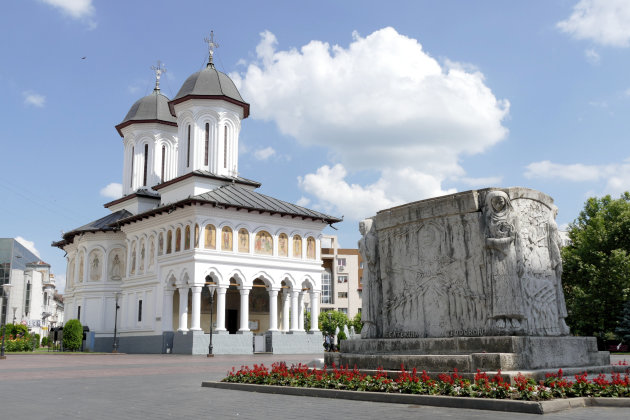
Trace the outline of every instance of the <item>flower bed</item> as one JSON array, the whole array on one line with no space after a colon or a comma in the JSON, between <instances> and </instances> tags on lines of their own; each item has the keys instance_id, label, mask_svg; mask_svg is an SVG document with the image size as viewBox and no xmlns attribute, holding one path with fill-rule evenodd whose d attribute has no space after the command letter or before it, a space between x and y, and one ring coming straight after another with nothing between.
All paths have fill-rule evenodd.
<instances>
[{"instance_id":1,"label":"flower bed","mask_svg":"<svg viewBox=\"0 0 630 420\"><path fill-rule=\"evenodd\" d=\"M436 379L429 377L424 370L419 376L415 369L408 371L402 367L396 378L391 378L380 368L375 375L363 374L355 368L351 370L346 367L338 367L333 364L332 369L310 369L305 365L301 364L288 367L284 362L274 363L270 369L263 365L243 366L238 370L233 367L223 382L346 390L429 395L437 395L522 400L533 401L572 397L630 397L630 377L626 374L613 373L608 376L601 374L592 380L588 379L586 373L575 375L575 381L564 377L561 369L556 373L548 373L545 380L537 382L519 373L512 385L504 380L500 372L492 376L478 370L472 381L461 377L456 370L451 374L440 374Z\"/></svg>"}]
</instances>

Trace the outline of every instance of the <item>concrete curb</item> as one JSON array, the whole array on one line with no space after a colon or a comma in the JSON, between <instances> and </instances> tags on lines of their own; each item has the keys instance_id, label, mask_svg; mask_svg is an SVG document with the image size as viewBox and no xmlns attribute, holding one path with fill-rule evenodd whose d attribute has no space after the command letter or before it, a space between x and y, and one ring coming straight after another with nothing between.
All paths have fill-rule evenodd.
<instances>
[{"instance_id":1,"label":"concrete curb","mask_svg":"<svg viewBox=\"0 0 630 420\"><path fill-rule=\"evenodd\" d=\"M200 385L204 387L274 394L315 397L322 398L346 399L351 400L444 407L525 413L532 414L545 414L570 409L590 406L607 407L630 407L630 398L590 398L586 397L566 399L560 399L545 401L527 401L441 396L402 394L338 390L314 388L285 387L279 386L205 381Z\"/></svg>"}]
</instances>

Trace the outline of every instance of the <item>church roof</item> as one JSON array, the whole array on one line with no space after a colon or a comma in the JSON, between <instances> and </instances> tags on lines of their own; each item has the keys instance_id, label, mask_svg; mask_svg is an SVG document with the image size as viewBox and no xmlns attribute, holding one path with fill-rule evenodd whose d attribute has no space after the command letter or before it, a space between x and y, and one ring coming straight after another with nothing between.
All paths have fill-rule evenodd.
<instances>
[{"instance_id":1,"label":"church roof","mask_svg":"<svg viewBox=\"0 0 630 420\"><path fill-rule=\"evenodd\" d=\"M167 181L152 187L154 190L158 190L169 185L179 182L184 179L196 176L234 183L256 187L257 188L261 186L262 184L256 181L241 177L237 176L236 177L230 176L219 175L208 171L202 170L196 170L180 176L171 180Z\"/></svg>"},{"instance_id":2,"label":"church roof","mask_svg":"<svg viewBox=\"0 0 630 420\"><path fill-rule=\"evenodd\" d=\"M342 221L341 219L280 200L234 184L230 184L199 195L193 196L177 202L128 217L119 221L119 224L131 223L166 212L171 212L177 208L193 204L207 204L219 208L224 208L245 209L251 211L267 212L271 214L277 214L315 220L320 220L329 224L336 223Z\"/></svg>"},{"instance_id":3,"label":"church roof","mask_svg":"<svg viewBox=\"0 0 630 420\"><path fill-rule=\"evenodd\" d=\"M63 234L63 240L57 242L53 242L51 246L62 248L66 245L72 242L75 236L89 232L110 231L117 230L116 222L117 222L132 215L133 214L126 210L120 210L106 216L91 222L78 228L72 230Z\"/></svg>"},{"instance_id":4,"label":"church roof","mask_svg":"<svg viewBox=\"0 0 630 420\"><path fill-rule=\"evenodd\" d=\"M122 122L115 127L122 138L122 128L135 123L161 123L169 125L176 126L176 119L171 113L169 109L169 99L157 89L150 94L140 99L134 103L125 117Z\"/></svg>"},{"instance_id":5,"label":"church roof","mask_svg":"<svg viewBox=\"0 0 630 420\"><path fill-rule=\"evenodd\" d=\"M244 118L247 118L249 114L249 105L244 101L234 83L227 75L215 69L216 68L210 62L207 67L200 71L188 77L173 100L168 103L171 114L175 116L174 105L189 99L222 99L240 106L243 108Z\"/></svg>"}]
</instances>

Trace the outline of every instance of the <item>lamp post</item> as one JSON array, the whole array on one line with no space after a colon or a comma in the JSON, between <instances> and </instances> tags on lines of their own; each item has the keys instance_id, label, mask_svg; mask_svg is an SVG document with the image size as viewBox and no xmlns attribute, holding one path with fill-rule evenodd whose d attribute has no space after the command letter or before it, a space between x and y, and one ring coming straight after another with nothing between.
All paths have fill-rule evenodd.
<instances>
[{"instance_id":1,"label":"lamp post","mask_svg":"<svg viewBox=\"0 0 630 420\"><path fill-rule=\"evenodd\" d=\"M6 359L5 352L5 346L6 324L6 310L5 313L5 318L2 327L1 332L2 330L2 341L0 349L0 359ZM3 298L6 302L8 307L8 296L10 291L11 285L12 284L3 284L2 289L3 287ZM2 307L1 305L0 308Z\"/></svg>"},{"instance_id":2,"label":"lamp post","mask_svg":"<svg viewBox=\"0 0 630 420\"><path fill-rule=\"evenodd\" d=\"M210 286L209 285L210 297L210 314L209 345L207 357L214 357L213 350L213 302L214 288Z\"/></svg>"},{"instance_id":3,"label":"lamp post","mask_svg":"<svg viewBox=\"0 0 630 420\"><path fill-rule=\"evenodd\" d=\"M118 353L118 349L117 330L117 317L118 309L120 308L118 303L120 298L121 294L122 293L119 292L115 293L115 324L114 331L113 348L112 353Z\"/></svg>"}]
</instances>

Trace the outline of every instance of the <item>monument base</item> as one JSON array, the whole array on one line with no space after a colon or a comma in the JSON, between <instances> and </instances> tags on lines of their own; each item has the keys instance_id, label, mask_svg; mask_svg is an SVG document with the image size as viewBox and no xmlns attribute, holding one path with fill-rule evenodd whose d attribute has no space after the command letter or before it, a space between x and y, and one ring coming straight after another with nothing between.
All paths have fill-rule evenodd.
<instances>
[{"instance_id":1,"label":"monument base","mask_svg":"<svg viewBox=\"0 0 630 420\"><path fill-rule=\"evenodd\" d=\"M420 371L424 370L432 374L452 372L456 369L462 374L472 374L479 370L486 372L530 372L534 371L553 372L560 368L577 368L581 371L601 371L610 370L610 353L598 351L595 337L548 337L526 336L492 336L481 337L370 339L342 340L339 353L325 353L325 362L329 367L332 363L367 370L374 370L378 368L395 371L400 370L402 364L408 370L415 368Z\"/></svg>"}]
</instances>

